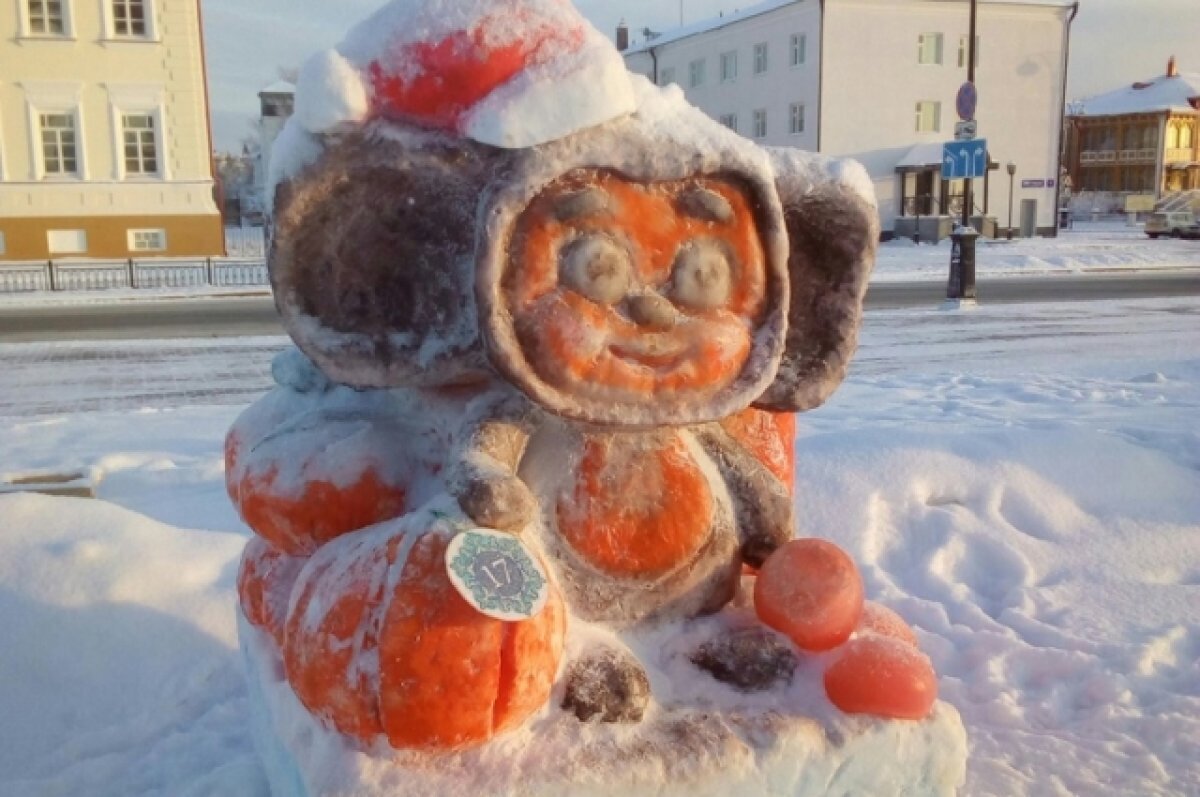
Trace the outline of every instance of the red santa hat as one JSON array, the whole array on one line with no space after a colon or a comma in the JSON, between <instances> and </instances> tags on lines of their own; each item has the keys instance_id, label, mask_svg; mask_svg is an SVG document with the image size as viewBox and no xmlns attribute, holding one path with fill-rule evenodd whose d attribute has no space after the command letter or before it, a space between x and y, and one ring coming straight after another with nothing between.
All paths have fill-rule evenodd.
<instances>
[{"instance_id":1,"label":"red santa hat","mask_svg":"<svg viewBox=\"0 0 1200 797\"><path fill-rule=\"evenodd\" d=\"M620 53L565 0L395 0L352 31L336 52L321 53L302 68L297 93L297 120L311 133L323 133L341 124L381 118L443 130L498 147L525 148L561 138L636 110L635 93Z\"/></svg>"}]
</instances>

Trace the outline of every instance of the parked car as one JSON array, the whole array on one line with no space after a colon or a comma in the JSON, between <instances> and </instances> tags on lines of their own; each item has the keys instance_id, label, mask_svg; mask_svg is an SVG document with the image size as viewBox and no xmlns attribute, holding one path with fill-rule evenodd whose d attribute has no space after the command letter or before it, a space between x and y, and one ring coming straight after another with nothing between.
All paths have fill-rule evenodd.
<instances>
[{"instance_id":1,"label":"parked car","mask_svg":"<svg viewBox=\"0 0 1200 797\"><path fill-rule=\"evenodd\" d=\"M1180 232L1180 237L1192 240L1200 240L1200 221L1183 228Z\"/></svg>"},{"instance_id":2,"label":"parked car","mask_svg":"<svg viewBox=\"0 0 1200 797\"><path fill-rule=\"evenodd\" d=\"M1182 237L1183 230L1196 224L1196 219L1191 211L1178 211L1174 212L1154 212L1145 223L1144 231L1151 239L1155 239L1162 235L1168 235L1172 237Z\"/></svg>"}]
</instances>

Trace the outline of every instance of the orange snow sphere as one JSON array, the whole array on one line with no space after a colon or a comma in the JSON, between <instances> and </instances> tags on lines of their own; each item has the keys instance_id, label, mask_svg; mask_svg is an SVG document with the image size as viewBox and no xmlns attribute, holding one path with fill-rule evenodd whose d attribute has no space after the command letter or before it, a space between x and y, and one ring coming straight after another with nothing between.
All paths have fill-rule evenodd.
<instances>
[{"instance_id":1,"label":"orange snow sphere","mask_svg":"<svg viewBox=\"0 0 1200 797\"><path fill-rule=\"evenodd\" d=\"M552 587L548 604L538 616L525 622L503 622L483 615L469 605L450 583L444 559L448 537L430 532L416 541L404 562L399 561L406 537L397 534L382 544L376 537L358 544L353 535L323 547L312 559L298 586L286 631L284 654L286 676L303 705L343 733L368 743L382 733L394 748L447 751L476 746L523 722L547 703L561 657L565 628L565 610L559 593Z\"/></svg>"},{"instance_id":2,"label":"orange snow sphere","mask_svg":"<svg viewBox=\"0 0 1200 797\"><path fill-rule=\"evenodd\" d=\"M937 680L930 660L917 649L897 639L880 636L868 636L848 642L839 658L827 671L824 678L826 693L833 704L846 713L873 715L886 718L919 720L928 716L937 698Z\"/></svg>"},{"instance_id":3,"label":"orange snow sphere","mask_svg":"<svg viewBox=\"0 0 1200 797\"><path fill-rule=\"evenodd\" d=\"M263 472L247 472L237 485L237 505L243 520L257 533L284 551L294 555L309 555L319 546L343 534L403 515L406 506L404 486L389 484L372 468L364 469L354 481L342 486L326 479L313 479L305 482L298 495L278 484L278 470L270 468Z\"/></svg>"},{"instance_id":4,"label":"orange snow sphere","mask_svg":"<svg viewBox=\"0 0 1200 797\"><path fill-rule=\"evenodd\" d=\"M767 625L785 634L800 648L810 651L826 651L845 642L855 630L863 611L864 591L862 580L852 559L839 547L827 541L809 538L791 541L780 547L764 563L755 584L754 601L758 616Z\"/></svg>"},{"instance_id":5,"label":"orange snow sphere","mask_svg":"<svg viewBox=\"0 0 1200 797\"><path fill-rule=\"evenodd\" d=\"M918 645L916 634L901 616L886 606L868 600L864 605L862 617L856 631L861 634L874 634L899 640L915 647Z\"/></svg>"},{"instance_id":6,"label":"orange snow sphere","mask_svg":"<svg viewBox=\"0 0 1200 797\"><path fill-rule=\"evenodd\" d=\"M290 556L279 550L262 538L252 537L245 547L239 569L237 584L241 608L247 620L253 625L270 633L277 644L282 645L286 615L292 587L307 559Z\"/></svg>"}]
</instances>

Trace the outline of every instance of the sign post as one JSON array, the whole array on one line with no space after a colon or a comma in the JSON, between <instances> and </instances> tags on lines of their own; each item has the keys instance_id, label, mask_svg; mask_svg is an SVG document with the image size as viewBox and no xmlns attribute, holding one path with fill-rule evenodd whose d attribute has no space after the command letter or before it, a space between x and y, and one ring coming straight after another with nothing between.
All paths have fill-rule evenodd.
<instances>
[{"instance_id":1,"label":"sign post","mask_svg":"<svg viewBox=\"0 0 1200 797\"><path fill-rule=\"evenodd\" d=\"M956 141L944 146L942 179L964 179L964 191L961 223L952 234L952 250L947 292L947 301L974 303L976 297L975 270L976 241L978 234L970 224L973 207L972 178L986 176L988 160L986 140L974 138L978 131L976 116L978 96L975 80L977 0L971 0L968 42L968 80L960 87L956 99L956 109L961 121L955 131Z\"/></svg>"}]
</instances>

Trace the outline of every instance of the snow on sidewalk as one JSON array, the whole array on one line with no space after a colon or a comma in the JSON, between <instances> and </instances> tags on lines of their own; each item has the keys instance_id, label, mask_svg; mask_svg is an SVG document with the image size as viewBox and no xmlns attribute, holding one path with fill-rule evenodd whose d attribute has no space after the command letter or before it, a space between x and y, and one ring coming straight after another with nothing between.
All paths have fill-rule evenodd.
<instances>
[{"instance_id":1,"label":"snow on sidewalk","mask_svg":"<svg viewBox=\"0 0 1200 797\"><path fill-rule=\"evenodd\" d=\"M801 417L797 479L800 532L833 539L849 549L861 565L869 593L912 621L939 671L942 695L961 711L973 746L965 795L1200 795L1200 384L1200 300L1182 299L998 306L965 313L907 310L868 312L862 350L847 383L826 407ZM232 612L237 552L247 533L223 496L221 437L251 393L264 387L267 361L282 339L194 341L156 357L154 344L34 344L0 347L0 361L23 364L0 374L0 477L47 468L81 469L98 477L100 501L0 496L0 767L0 796L73 793L92 796L207 795L267 797L265 783L246 734L247 712ZM138 399L120 400L121 383L131 384Z\"/></svg>"}]
</instances>

